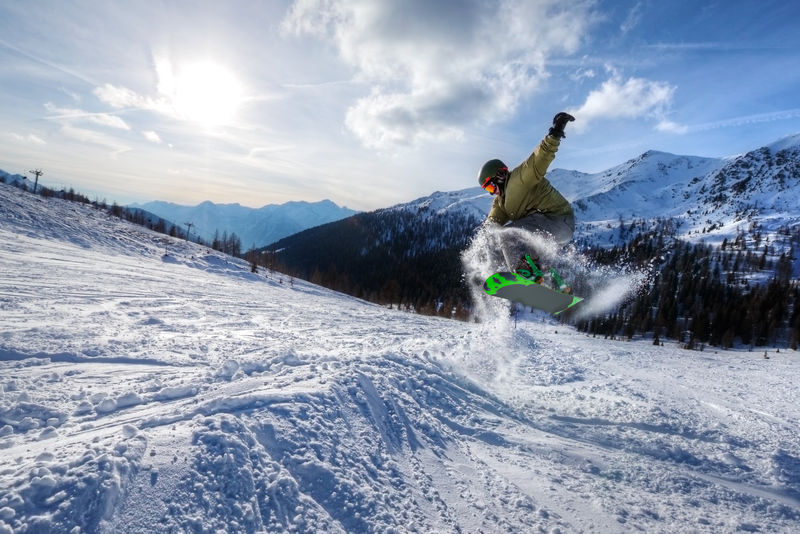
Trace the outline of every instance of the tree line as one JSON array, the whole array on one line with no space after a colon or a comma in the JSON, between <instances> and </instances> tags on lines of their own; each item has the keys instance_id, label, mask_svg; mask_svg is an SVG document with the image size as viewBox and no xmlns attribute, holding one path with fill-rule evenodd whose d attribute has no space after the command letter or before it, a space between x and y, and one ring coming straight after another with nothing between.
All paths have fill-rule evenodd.
<instances>
[{"instance_id":1,"label":"tree line","mask_svg":"<svg viewBox=\"0 0 800 534\"><path fill-rule=\"evenodd\" d=\"M466 214L448 215L412 210L384 210L360 214L298 233L261 250L266 266L329 288L380 304L425 314L468 319L470 305L468 291L463 279L460 255L480 221Z\"/></svg>"},{"instance_id":2,"label":"tree line","mask_svg":"<svg viewBox=\"0 0 800 534\"><path fill-rule=\"evenodd\" d=\"M670 338L690 349L703 349L706 345L727 348L740 344L753 347L787 345L796 350L800 342L800 284L793 278L794 258L800 243L800 229L781 228L774 243L768 241L759 225L753 224L747 233L740 231L733 240L726 239L718 246L693 244L678 240L672 242L648 289L610 314L578 322L578 329L596 336L632 338L636 335L652 335L655 344ZM632 264L641 265L655 254L664 254L665 236L656 234L640 235L623 247L593 252L597 262L612 265Z\"/></svg>"}]
</instances>

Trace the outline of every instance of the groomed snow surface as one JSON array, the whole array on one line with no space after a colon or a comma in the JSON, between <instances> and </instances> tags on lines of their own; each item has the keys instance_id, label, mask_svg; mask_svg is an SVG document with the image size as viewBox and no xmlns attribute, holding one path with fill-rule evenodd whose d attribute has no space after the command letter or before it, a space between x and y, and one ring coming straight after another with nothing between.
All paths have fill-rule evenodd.
<instances>
[{"instance_id":1,"label":"groomed snow surface","mask_svg":"<svg viewBox=\"0 0 800 534\"><path fill-rule=\"evenodd\" d=\"M45 200L0 184L0 532L67 532L299 532L462 533L493 532L800 532L800 404L796 395L800 364L797 352L694 352L637 342L594 339L537 317L514 326L506 317L480 324L442 320L389 310L275 274L251 274L246 263L121 222L91 208L54 199Z\"/></svg>"}]
</instances>

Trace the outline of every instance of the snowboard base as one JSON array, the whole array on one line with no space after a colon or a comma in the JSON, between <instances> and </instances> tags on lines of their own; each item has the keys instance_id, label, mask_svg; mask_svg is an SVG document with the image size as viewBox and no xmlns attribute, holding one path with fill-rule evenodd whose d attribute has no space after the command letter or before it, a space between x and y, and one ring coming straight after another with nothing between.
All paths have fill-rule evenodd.
<instances>
[{"instance_id":1,"label":"snowboard base","mask_svg":"<svg viewBox=\"0 0 800 534\"><path fill-rule=\"evenodd\" d=\"M583 300L583 298L568 294L561 293L550 288L537 283L514 272L499 272L490 276L484 283L483 288L486 293L490 295L511 300L532 308L542 310L552 314L557 315L577 304Z\"/></svg>"}]
</instances>

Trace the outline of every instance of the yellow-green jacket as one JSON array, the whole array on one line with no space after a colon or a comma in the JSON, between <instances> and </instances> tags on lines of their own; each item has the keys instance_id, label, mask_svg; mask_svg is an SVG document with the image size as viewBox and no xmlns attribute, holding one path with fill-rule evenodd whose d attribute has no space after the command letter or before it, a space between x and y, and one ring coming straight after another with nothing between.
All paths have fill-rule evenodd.
<instances>
[{"instance_id":1,"label":"yellow-green jacket","mask_svg":"<svg viewBox=\"0 0 800 534\"><path fill-rule=\"evenodd\" d=\"M503 194L496 196L489 213L488 218L501 225L505 225L509 221L515 221L536 212L558 215L574 215L569 203L550 183L545 177L546 170L555 157L560 141L557 137L547 135L527 160L511 171L504 188Z\"/></svg>"}]
</instances>

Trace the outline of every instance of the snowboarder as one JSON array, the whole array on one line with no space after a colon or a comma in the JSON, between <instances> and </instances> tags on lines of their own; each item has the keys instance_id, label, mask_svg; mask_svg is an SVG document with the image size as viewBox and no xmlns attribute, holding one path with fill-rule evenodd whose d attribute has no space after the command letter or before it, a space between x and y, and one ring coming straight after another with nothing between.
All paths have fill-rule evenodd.
<instances>
[{"instance_id":1,"label":"snowboarder","mask_svg":"<svg viewBox=\"0 0 800 534\"><path fill-rule=\"evenodd\" d=\"M485 163L479 173L479 184L495 198L485 223L520 229L547 237L562 245L569 243L572 239L575 227L575 219L571 204L545 179L545 174L558 149L561 139L565 138L564 129L567 123L575 120L573 116L565 112L560 112L553 118L553 124L548 133L527 160L509 172L508 168L500 159L493 159ZM544 277L536 250L532 255L519 244L506 239L501 248L507 264L517 273L540 284ZM569 292L569 287L563 282L555 271L550 269L555 286L560 291Z\"/></svg>"}]
</instances>

